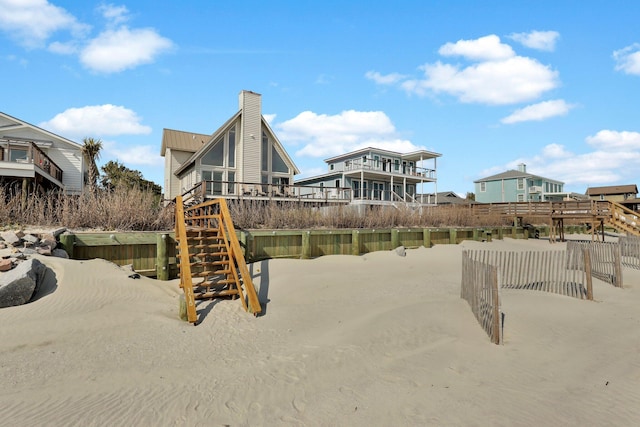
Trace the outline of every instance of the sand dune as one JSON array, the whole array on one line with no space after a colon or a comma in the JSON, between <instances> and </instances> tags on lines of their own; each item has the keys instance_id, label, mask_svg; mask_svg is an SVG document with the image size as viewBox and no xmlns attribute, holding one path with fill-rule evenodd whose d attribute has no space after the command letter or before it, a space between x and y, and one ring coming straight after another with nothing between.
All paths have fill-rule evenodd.
<instances>
[{"instance_id":1,"label":"sand dune","mask_svg":"<svg viewBox=\"0 0 640 427\"><path fill-rule=\"evenodd\" d=\"M532 291L503 289L503 309L506 314L504 346L492 345L460 295L461 254L464 247L503 250L560 249L564 244L551 245L544 240L507 240L488 243L471 242L409 250L404 258L391 251L359 256L328 256L312 260L269 260L250 265L266 313L258 319L244 312L238 301L219 300L199 305L203 322L195 327L178 319L178 281L160 282L145 278L135 280L117 266L102 260L85 261L39 258L51 269L49 291L30 304L0 310L0 417L3 425L20 426L297 425L316 426L479 425L531 426L548 425L639 425L640 417L640 272L625 268L623 290L596 280L594 286L595 302Z\"/></svg>"}]
</instances>

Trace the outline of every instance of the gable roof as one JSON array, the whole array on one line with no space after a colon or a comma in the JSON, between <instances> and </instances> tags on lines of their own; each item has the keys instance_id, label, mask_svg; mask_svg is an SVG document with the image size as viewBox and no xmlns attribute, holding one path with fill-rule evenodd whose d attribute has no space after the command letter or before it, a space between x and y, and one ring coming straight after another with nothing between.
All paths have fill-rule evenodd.
<instances>
[{"instance_id":1,"label":"gable roof","mask_svg":"<svg viewBox=\"0 0 640 427\"><path fill-rule=\"evenodd\" d=\"M11 123L8 124L0 125L0 139L8 140L33 142L37 145L45 146L53 144L53 140L70 146L75 149L81 149L82 145L76 142L36 126L2 112L0 112L0 118L2 118L6 121ZM19 136L19 134L15 134L11 131L20 131L22 130L30 130L42 135L45 138L35 138Z\"/></svg>"},{"instance_id":2,"label":"gable roof","mask_svg":"<svg viewBox=\"0 0 640 427\"><path fill-rule=\"evenodd\" d=\"M195 153L207 142L211 139L211 135L175 130L164 128L163 133L161 151L161 156L165 156L166 149L169 149Z\"/></svg>"},{"instance_id":3,"label":"gable roof","mask_svg":"<svg viewBox=\"0 0 640 427\"><path fill-rule=\"evenodd\" d=\"M504 172L484 178L474 181L474 183L493 181L522 178L529 178L540 179L545 180L551 182L564 184L564 182L556 180L543 177L525 172L514 170L509 170Z\"/></svg>"},{"instance_id":4,"label":"gable roof","mask_svg":"<svg viewBox=\"0 0 640 427\"><path fill-rule=\"evenodd\" d=\"M637 186L634 183L629 185L608 186L596 187L591 187L587 188L586 194L590 196L595 195L604 195L627 194L637 194L638 192Z\"/></svg>"}]
</instances>

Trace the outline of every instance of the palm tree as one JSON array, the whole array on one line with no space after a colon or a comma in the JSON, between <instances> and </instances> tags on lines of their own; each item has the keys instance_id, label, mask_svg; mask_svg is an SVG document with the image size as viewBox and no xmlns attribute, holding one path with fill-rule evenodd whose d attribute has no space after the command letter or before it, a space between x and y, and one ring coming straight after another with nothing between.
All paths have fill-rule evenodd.
<instances>
[{"instance_id":1,"label":"palm tree","mask_svg":"<svg viewBox=\"0 0 640 427\"><path fill-rule=\"evenodd\" d=\"M84 137L83 142L82 153L87 163L88 169L88 183L91 192L94 193L96 189L99 172L96 162L100 157L100 152L102 148L102 142L100 139L96 139L89 137Z\"/></svg>"}]
</instances>

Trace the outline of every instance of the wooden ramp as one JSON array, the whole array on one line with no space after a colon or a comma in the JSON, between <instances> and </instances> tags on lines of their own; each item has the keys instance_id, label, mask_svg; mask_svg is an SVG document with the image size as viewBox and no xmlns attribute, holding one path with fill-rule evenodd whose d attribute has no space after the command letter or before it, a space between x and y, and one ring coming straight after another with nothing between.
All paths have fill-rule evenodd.
<instances>
[{"instance_id":1,"label":"wooden ramp","mask_svg":"<svg viewBox=\"0 0 640 427\"><path fill-rule=\"evenodd\" d=\"M225 199L215 199L188 207L184 207L181 195L176 200L176 221L177 261L179 266L180 286L184 291L188 323L198 324L198 317L195 300L222 298L240 299L245 310L257 316L261 311L261 306L241 249Z\"/></svg>"}]
</instances>

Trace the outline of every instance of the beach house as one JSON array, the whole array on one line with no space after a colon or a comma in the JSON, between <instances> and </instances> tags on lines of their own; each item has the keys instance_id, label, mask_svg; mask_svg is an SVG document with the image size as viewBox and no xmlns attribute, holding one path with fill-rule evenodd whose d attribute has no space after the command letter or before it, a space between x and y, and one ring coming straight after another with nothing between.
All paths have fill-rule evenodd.
<instances>
[{"instance_id":1,"label":"beach house","mask_svg":"<svg viewBox=\"0 0 640 427\"><path fill-rule=\"evenodd\" d=\"M327 170L324 174L297 180L296 185L308 188L299 190L312 197L321 197L349 199L351 205L391 205L400 203L421 204L437 204L437 197L422 199L423 187L427 185L437 186L436 161L441 154L425 150L420 150L409 153L404 153L369 147L326 159ZM433 192L437 194L437 188Z\"/></svg>"},{"instance_id":2,"label":"beach house","mask_svg":"<svg viewBox=\"0 0 640 427\"><path fill-rule=\"evenodd\" d=\"M83 191L86 166L82 153L82 145L33 125L4 113L0 112L0 185L16 190L45 192L50 191L63 191L67 194L79 194Z\"/></svg>"},{"instance_id":3,"label":"beach house","mask_svg":"<svg viewBox=\"0 0 640 427\"><path fill-rule=\"evenodd\" d=\"M519 164L517 170L511 170L474 181L475 189L475 201L481 203L524 202L557 201L573 197L571 193L564 192L564 182L528 173L525 164Z\"/></svg>"},{"instance_id":4,"label":"beach house","mask_svg":"<svg viewBox=\"0 0 640 427\"><path fill-rule=\"evenodd\" d=\"M267 122L262 115L261 95L244 89L239 95L239 110L211 134L206 134L167 129L163 130L161 154L165 159L164 180L165 199L172 199L179 195L192 190L205 197L273 199L271 198L288 198L296 196L292 188L294 176L300 172Z\"/></svg>"}]
</instances>

